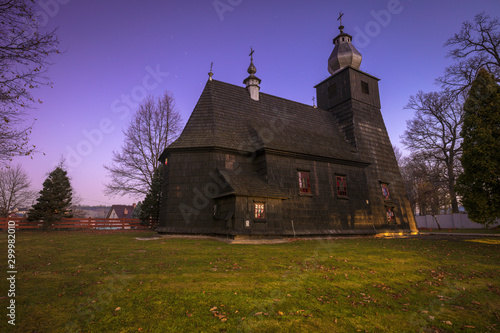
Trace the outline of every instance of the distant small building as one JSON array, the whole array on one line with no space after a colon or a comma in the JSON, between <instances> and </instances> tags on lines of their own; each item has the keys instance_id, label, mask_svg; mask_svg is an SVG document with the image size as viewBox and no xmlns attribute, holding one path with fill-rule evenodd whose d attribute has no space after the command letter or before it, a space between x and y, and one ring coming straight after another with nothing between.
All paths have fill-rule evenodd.
<instances>
[{"instance_id":1,"label":"distant small building","mask_svg":"<svg viewBox=\"0 0 500 333\"><path fill-rule=\"evenodd\" d=\"M105 218L109 212L111 207L109 206L79 206L81 205L72 207L72 209L74 217L89 218Z\"/></svg>"},{"instance_id":2,"label":"distant small building","mask_svg":"<svg viewBox=\"0 0 500 333\"><path fill-rule=\"evenodd\" d=\"M132 217L133 210L134 210L136 205L135 203L132 205L112 205L107 215L106 214L106 218L116 218L123 219L121 218L131 219Z\"/></svg>"},{"instance_id":3,"label":"distant small building","mask_svg":"<svg viewBox=\"0 0 500 333\"><path fill-rule=\"evenodd\" d=\"M29 210L28 208L14 208L9 216L10 217L26 217L27 214Z\"/></svg>"}]
</instances>

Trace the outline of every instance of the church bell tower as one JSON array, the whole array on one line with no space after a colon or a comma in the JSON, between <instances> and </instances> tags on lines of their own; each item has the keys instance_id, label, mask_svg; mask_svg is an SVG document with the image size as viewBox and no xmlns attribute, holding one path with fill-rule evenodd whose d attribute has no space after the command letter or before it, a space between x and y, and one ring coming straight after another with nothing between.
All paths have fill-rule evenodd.
<instances>
[{"instance_id":1,"label":"church bell tower","mask_svg":"<svg viewBox=\"0 0 500 333\"><path fill-rule=\"evenodd\" d=\"M415 220L408 201L400 172L382 115L378 83L379 79L360 70L362 56L352 43L352 36L343 32L342 13L339 18L340 22L339 33L333 40L334 48L328 60L328 70L331 76L316 85L318 107L331 112L335 121L347 142L355 148L362 159L371 164L366 170L368 184L369 202L380 204L372 205L374 224L375 228L380 227L384 222L386 211L395 212L397 223L404 223L412 232L416 232ZM393 195L389 201L384 200L381 189L382 185L391 189Z\"/></svg>"},{"instance_id":2,"label":"church bell tower","mask_svg":"<svg viewBox=\"0 0 500 333\"><path fill-rule=\"evenodd\" d=\"M344 26L340 22L339 33L333 40L334 48L328 60L328 70L331 76L315 86L317 94L318 107L331 111L337 120L341 129L344 134L347 141L353 146L359 148L359 138L357 135L354 122L356 112L358 117L364 116L352 109L359 105L363 110L362 114L367 111L366 108L370 106L371 110L367 113L371 116L378 113L381 121L379 92L378 85L379 79L360 70L360 65L362 60L362 56L352 43L352 36L343 32ZM343 14L339 16L340 21Z\"/></svg>"}]
</instances>

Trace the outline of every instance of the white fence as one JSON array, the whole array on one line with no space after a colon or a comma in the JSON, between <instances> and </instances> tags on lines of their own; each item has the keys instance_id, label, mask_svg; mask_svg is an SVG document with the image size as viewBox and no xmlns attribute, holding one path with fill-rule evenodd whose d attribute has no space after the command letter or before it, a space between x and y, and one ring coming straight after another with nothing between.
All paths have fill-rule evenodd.
<instances>
[{"instance_id":1,"label":"white fence","mask_svg":"<svg viewBox=\"0 0 500 333\"><path fill-rule=\"evenodd\" d=\"M444 229L454 228L459 229L480 229L485 228L485 226L471 221L468 217L466 213L461 213L457 214L436 215L440 226ZM426 215L424 216L415 216L418 228L438 229L438 225L435 219L432 215ZM491 227L499 224L498 220L497 223L489 227Z\"/></svg>"}]
</instances>

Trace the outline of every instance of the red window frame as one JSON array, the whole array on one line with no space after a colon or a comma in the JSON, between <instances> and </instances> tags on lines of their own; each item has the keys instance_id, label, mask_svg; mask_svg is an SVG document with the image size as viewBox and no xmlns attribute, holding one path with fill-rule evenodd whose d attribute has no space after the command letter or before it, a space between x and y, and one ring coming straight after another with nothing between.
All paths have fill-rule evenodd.
<instances>
[{"instance_id":1,"label":"red window frame","mask_svg":"<svg viewBox=\"0 0 500 333\"><path fill-rule=\"evenodd\" d=\"M388 201L392 200L390 198L389 184L387 183L381 183L382 193L384 200Z\"/></svg>"},{"instance_id":2,"label":"red window frame","mask_svg":"<svg viewBox=\"0 0 500 333\"><path fill-rule=\"evenodd\" d=\"M390 222L394 222L395 220L395 216L394 211L392 207L388 207L386 206L387 221Z\"/></svg>"},{"instance_id":3,"label":"red window frame","mask_svg":"<svg viewBox=\"0 0 500 333\"><path fill-rule=\"evenodd\" d=\"M336 182L337 192L337 196L343 198L347 198L347 177L345 176L336 176Z\"/></svg>"},{"instance_id":4,"label":"red window frame","mask_svg":"<svg viewBox=\"0 0 500 333\"><path fill-rule=\"evenodd\" d=\"M303 171L298 171L299 185L300 194L310 194L311 192L310 181L310 177L309 172Z\"/></svg>"},{"instance_id":5,"label":"red window frame","mask_svg":"<svg viewBox=\"0 0 500 333\"><path fill-rule=\"evenodd\" d=\"M265 219L265 203L260 203L254 203L254 218L257 219L261 220Z\"/></svg>"}]
</instances>

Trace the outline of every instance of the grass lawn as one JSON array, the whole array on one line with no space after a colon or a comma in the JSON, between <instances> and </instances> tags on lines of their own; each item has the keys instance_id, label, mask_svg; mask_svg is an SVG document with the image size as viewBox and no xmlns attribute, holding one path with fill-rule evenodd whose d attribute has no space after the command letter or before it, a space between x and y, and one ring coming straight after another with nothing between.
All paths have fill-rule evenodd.
<instances>
[{"instance_id":1,"label":"grass lawn","mask_svg":"<svg viewBox=\"0 0 500 333\"><path fill-rule=\"evenodd\" d=\"M430 233L428 232L437 233L458 233L456 234L464 233L485 234L500 234L500 229L497 228L493 229L451 229L443 228L440 230L436 228L437 229L432 228L434 229L430 229L420 230L420 232L425 233Z\"/></svg>"},{"instance_id":2,"label":"grass lawn","mask_svg":"<svg viewBox=\"0 0 500 333\"><path fill-rule=\"evenodd\" d=\"M280 244L228 244L212 239L190 239L164 238L159 240L139 241L135 237L153 236L151 232L129 232L109 234L82 232L18 232L16 236L16 327L8 325L6 315L9 300L2 291L0 307L4 312L0 325L0 332L335 332L487 332L500 330L500 240L495 237L476 240L385 239L357 238L289 242ZM1 233L1 246L6 254L7 234ZM0 268L7 273L7 254ZM9 289L4 277L1 283L2 290Z\"/></svg>"}]
</instances>

